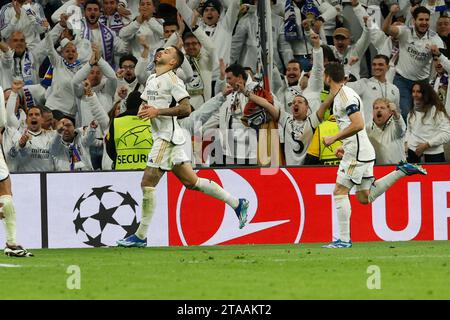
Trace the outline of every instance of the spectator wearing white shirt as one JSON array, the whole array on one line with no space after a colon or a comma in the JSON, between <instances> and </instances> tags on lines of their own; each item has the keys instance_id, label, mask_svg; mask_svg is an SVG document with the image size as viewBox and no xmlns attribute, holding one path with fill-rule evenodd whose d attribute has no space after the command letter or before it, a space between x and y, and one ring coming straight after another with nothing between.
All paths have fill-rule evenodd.
<instances>
[{"instance_id":1,"label":"spectator wearing white shirt","mask_svg":"<svg viewBox=\"0 0 450 320\"><path fill-rule=\"evenodd\" d=\"M52 83L47 92L48 95L45 106L52 110L54 116L58 121L64 117L68 117L75 119L77 109L76 108L75 98L72 83L72 79L75 74L81 67L81 63L78 59L78 54L76 46L66 38L61 41L61 51L62 57L54 48L53 40L47 35L46 40L49 58L53 68L53 78Z\"/></svg>"},{"instance_id":2,"label":"spectator wearing white shirt","mask_svg":"<svg viewBox=\"0 0 450 320\"><path fill-rule=\"evenodd\" d=\"M163 25L154 17L155 9L154 4L152 0L139 0L139 14L133 22L121 29L119 34L121 38L128 42L130 44L131 52L135 57L140 57L142 49L139 43L138 36L145 36L146 41L153 50L163 46Z\"/></svg>"},{"instance_id":3,"label":"spectator wearing white shirt","mask_svg":"<svg viewBox=\"0 0 450 320\"><path fill-rule=\"evenodd\" d=\"M334 31L333 35L333 39L334 45L330 46L336 58L344 67L345 72L347 76L353 76L356 80L360 78L360 65L364 55L370 43L370 35L367 26L363 27L363 32L360 38L356 41L354 45L352 43L350 30L346 28L338 28ZM354 59L355 57L359 58L355 61Z\"/></svg>"},{"instance_id":4,"label":"spectator wearing white shirt","mask_svg":"<svg viewBox=\"0 0 450 320\"><path fill-rule=\"evenodd\" d=\"M400 92L400 107L402 115L405 120L412 104L412 98L411 94L414 83L418 81L428 81L430 76L431 70L432 53L430 47L435 44L438 48L444 48L443 43L439 36L433 31L429 29L430 11L424 7L417 7L413 13L413 27L406 27L390 26L389 31L390 35L399 40L399 60L396 69L397 72L394 79L394 83L398 88Z\"/></svg>"},{"instance_id":5,"label":"spectator wearing white shirt","mask_svg":"<svg viewBox=\"0 0 450 320\"><path fill-rule=\"evenodd\" d=\"M49 25L45 17L44 10L40 4L29 0L13 0L12 2L3 6L0 12L0 24L1 36L4 38L9 38L14 31L22 31L27 41L27 46L32 50L41 40L40 35L48 31L49 29Z\"/></svg>"},{"instance_id":6,"label":"spectator wearing white shirt","mask_svg":"<svg viewBox=\"0 0 450 320\"><path fill-rule=\"evenodd\" d=\"M407 129L408 161L416 163L421 162L445 162L444 145L450 141L450 120L443 104L439 99L430 84L421 82L413 84L412 93L412 99L414 104L408 115L407 123L408 127Z\"/></svg>"},{"instance_id":7,"label":"spectator wearing white shirt","mask_svg":"<svg viewBox=\"0 0 450 320\"><path fill-rule=\"evenodd\" d=\"M376 99L380 98L384 98L392 101L395 105L399 105L400 95L398 88L386 79L386 75L389 68L389 60L387 56L383 55L376 55L372 61L372 71L373 77L369 78L362 78L354 82L348 82L347 86L351 88L362 98L365 108L363 111L366 125L372 123L373 113L371 107Z\"/></svg>"},{"instance_id":8,"label":"spectator wearing white shirt","mask_svg":"<svg viewBox=\"0 0 450 320\"><path fill-rule=\"evenodd\" d=\"M89 153L89 148L95 140L95 129L98 124L93 123L88 127L75 129L74 124L71 119L63 118L58 124L57 130L58 134L53 139L51 143L50 152L55 157L55 169L58 171L88 171L92 170L92 166Z\"/></svg>"},{"instance_id":9,"label":"spectator wearing white shirt","mask_svg":"<svg viewBox=\"0 0 450 320\"><path fill-rule=\"evenodd\" d=\"M185 52L185 57L190 64L193 71L193 76L190 81L186 83L186 88L190 96L190 103L193 108L197 109L212 97L212 90L211 86L212 82L212 71L217 61L216 50L212 41L201 28L196 25L192 27L192 33L186 33L183 37L183 44ZM193 22L196 23L195 19Z\"/></svg>"},{"instance_id":10,"label":"spectator wearing white shirt","mask_svg":"<svg viewBox=\"0 0 450 320\"><path fill-rule=\"evenodd\" d=\"M230 54L232 39L233 39L232 34L237 21L240 5L239 0L229 0L227 9L225 13L219 0L207 0L200 9L202 16L202 21L198 24L212 40L216 49L218 59L222 58L226 65L230 64ZM186 0L176 0L176 7L186 23L192 26L193 10L187 5ZM212 77L212 87L214 92L215 82L219 79L220 73L218 60L214 67Z\"/></svg>"},{"instance_id":11,"label":"spectator wearing white shirt","mask_svg":"<svg viewBox=\"0 0 450 320\"><path fill-rule=\"evenodd\" d=\"M81 34L83 38L99 45L103 58L115 69L116 60L118 61L119 56L128 53L128 44L119 37L115 35L114 31L99 21L100 15L100 3L96 0L88 0L85 4L85 8L84 17L81 21Z\"/></svg>"},{"instance_id":12,"label":"spectator wearing white shirt","mask_svg":"<svg viewBox=\"0 0 450 320\"><path fill-rule=\"evenodd\" d=\"M405 145L406 125L396 105L392 102L385 98L377 98L373 103L373 121L365 127L370 141L375 149L376 158L375 163L379 165L395 164L406 160L405 151Z\"/></svg>"},{"instance_id":13,"label":"spectator wearing white shirt","mask_svg":"<svg viewBox=\"0 0 450 320\"><path fill-rule=\"evenodd\" d=\"M39 67L45 57L45 51L31 50L27 48L25 36L22 31L15 31L10 34L10 36L8 40L9 48L3 44L0 48L3 52L1 59L2 72L1 77L3 86L7 88L11 86L13 79L17 80L21 80L27 85L35 84L39 83Z\"/></svg>"},{"instance_id":14,"label":"spectator wearing white shirt","mask_svg":"<svg viewBox=\"0 0 450 320\"><path fill-rule=\"evenodd\" d=\"M115 32L116 36L120 36L119 35L120 30L132 21L126 16L122 15L119 11L121 7L118 0L102 0L102 14L99 19L100 22L108 27Z\"/></svg>"}]
</instances>

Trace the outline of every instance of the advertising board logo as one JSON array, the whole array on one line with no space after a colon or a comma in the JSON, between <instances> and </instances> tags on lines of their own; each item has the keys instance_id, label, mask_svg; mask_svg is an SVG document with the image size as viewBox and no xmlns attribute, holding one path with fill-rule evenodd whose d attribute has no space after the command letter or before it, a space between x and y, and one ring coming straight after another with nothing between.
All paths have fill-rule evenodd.
<instances>
[{"instance_id":1,"label":"advertising board logo","mask_svg":"<svg viewBox=\"0 0 450 320\"><path fill-rule=\"evenodd\" d=\"M187 190L183 187L177 199L176 212L176 221L178 235L182 245L200 245L270 243L299 243L303 230L305 213L303 200L299 187L289 172L285 169L278 170L277 174L269 176L260 175L260 169L237 169L235 170L203 170L197 173L201 177L214 180L235 197L248 199L250 203L248 214L248 224L242 229L238 229L238 220L234 211L231 207L201 193Z\"/></svg>"},{"instance_id":2,"label":"advertising board logo","mask_svg":"<svg viewBox=\"0 0 450 320\"><path fill-rule=\"evenodd\" d=\"M111 185L108 186L94 187L87 193L83 193L79 198L74 206L73 213L75 217L73 221L75 233L82 243L94 247L108 246L109 245L113 246L117 240L131 235L135 233L139 225L136 214L136 208L138 205L134 198L128 192L124 193L111 189Z\"/></svg>"}]
</instances>

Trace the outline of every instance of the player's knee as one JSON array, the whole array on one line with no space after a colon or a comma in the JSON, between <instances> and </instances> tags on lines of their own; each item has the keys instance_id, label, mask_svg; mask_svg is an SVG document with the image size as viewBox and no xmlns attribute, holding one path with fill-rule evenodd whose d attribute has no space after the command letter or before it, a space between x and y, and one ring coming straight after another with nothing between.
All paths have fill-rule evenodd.
<instances>
[{"instance_id":1,"label":"player's knee","mask_svg":"<svg viewBox=\"0 0 450 320\"><path fill-rule=\"evenodd\" d=\"M357 198L360 203L365 205L370 203L369 202L368 194L367 194L363 192L357 192Z\"/></svg>"},{"instance_id":2,"label":"player's knee","mask_svg":"<svg viewBox=\"0 0 450 320\"><path fill-rule=\"evenodd\" d=\"M193 190L198 190L197 187L196 183L194 181L194 183L191 181L183 181L183 185L188 189Z\"/></svg>"},{"instance_id":3,"label":"player's knee","mask_svg":"<svg viewBox=\"0 0 450 320\"><path fill-rule=\"evenodd\" d=\"M347 195L349 191L348 188L343 187L339 185L337 185L334 190L333 193L334 196Z\"/></svg>"}]
</instances>

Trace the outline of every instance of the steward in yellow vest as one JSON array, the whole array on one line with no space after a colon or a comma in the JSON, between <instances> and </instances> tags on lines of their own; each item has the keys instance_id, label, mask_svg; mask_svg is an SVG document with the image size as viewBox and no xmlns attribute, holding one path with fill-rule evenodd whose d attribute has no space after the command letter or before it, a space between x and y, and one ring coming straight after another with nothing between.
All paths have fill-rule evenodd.
<instances>
[{"instance_id":1,"label":"steward in yellow vest","mask_svg":"<svg viewBox=\"0 0 450 320\"><path fill-rule=\"evenodd\" d=\"M131 92L127 100L127 110L112 120L106 140L106 149L108 154L113 161L113 168L116 170L122 170L145 169L149 153L153 144L151 124L150 120L141 120L137 115L141 103L140 92Z\"/></svg>"},{"instance_id":2,"label":"steward in yellow vest","mask_svg":"<svg viewBox=\"0 0 450 320\"><path fill-rule=\"evenodd\" d=\"M323 144L323 137L329 136L333 136L339 132L339 128L336 122L334 115L331 115L328 120L321 123L317 128L313 136L312 141L308 150L305 161L304 165L316 165L320 164L325 165L339 165L340 159L336 157L335 153L338 148L342 146L342 142L338 141L327 147Z\"/></svg>"}]
</instances>

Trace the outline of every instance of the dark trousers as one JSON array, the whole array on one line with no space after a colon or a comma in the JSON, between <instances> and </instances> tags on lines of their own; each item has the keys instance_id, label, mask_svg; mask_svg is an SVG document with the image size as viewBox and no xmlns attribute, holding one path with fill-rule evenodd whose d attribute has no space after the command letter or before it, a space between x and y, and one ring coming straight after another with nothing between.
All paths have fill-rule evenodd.
<instances>
[{"instance_id":1,"label":"dark trousers","mask_svg":"<svg viewBox=\"0 0 450 320\"><path fill-rule=\"evenodd\" d=\"M425 154L421 157L418 157L415 153L415 152L409 149L408 148L408 152L407 161L410 163L430 163L445 162L445 157L444 153L434 154ZM422 158L423 159L425 160L423 162Z\"/></svg>"}]
</instances>

